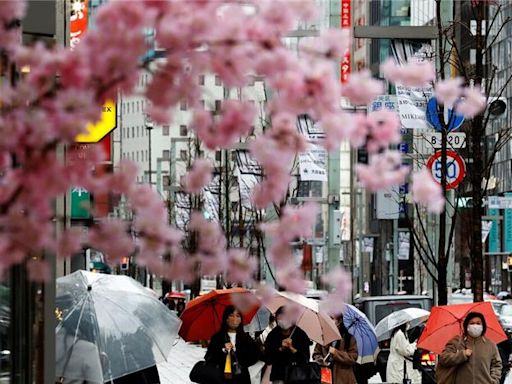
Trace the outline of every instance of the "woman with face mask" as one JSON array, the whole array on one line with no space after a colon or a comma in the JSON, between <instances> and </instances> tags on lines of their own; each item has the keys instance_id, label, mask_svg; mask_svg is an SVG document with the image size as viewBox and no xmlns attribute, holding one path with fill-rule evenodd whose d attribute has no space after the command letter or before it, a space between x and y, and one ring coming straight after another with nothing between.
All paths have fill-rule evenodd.
<instances>
[{"instance_id":1,"label":"woman with face mask","mask_svg":"<svg viewBox=\"0 0 512 384\"><path fill-rule=\"evenodd\" d=\"M486 322L484 317L481 313L475 312L470 312L466 317L463 324L464 332L462 336L456 336L447 343L444 350L439 358L439 365L446 368L454 367L454 369L445 371L450 372L449 376L443 377L438 377L438 384L498 384L501 376L501 369L502 365L501 360L496 344L485 337L486 329Z\"/></svg>"},{"instance_id":2,"label":"woman with face mask","mask_svg":"<svg viewBox=\"0 0 512 384\"><path fill-rule=\"evenodd\" d=\"M259 359L259 351L255 342L248 334L244 332L242 322L242 315L234 306L230 305L224 311L220 331L212 336L205 357L207 364L216 366L222 373L225 384L250 384L251 382L248 367L256 363Z\"/></svg>"},{"instance_id":3,"label":"woman with face mask","mask_svg":"<svg viewBox=\"0 0 512 384\"><path fill-rule=\"evenodd\" d=\"M412 358L416 349L416 342L410 342L407 335L407 331L409 327L407 323L393 329L390 347L390 352L387 363L386 370L386 381L392 383L403 383L405 378L409 379L412 384L420 384L422 380L421 373L413 368Z\"/></svg>"},{"instance_id":4,"label":"woman with face mask","mask_svg":"<svg viewBox=\"0 0 512 384\"><path fill-rule=\"evenodd\" d=\"M356 378L354 373L354 369L358 356L357 344L355 338L351 336L343 322L343 317L341 316L334 320L340 332L341 340L338 340L326 346L316 344L313 354L313 360L317 361L320 365L326 365L331 367L332 371L332 384L357 384Z\"/></svg>"},{"instance_id":5,"label":"woman with face mask","mask_svg":"<svg viewBox=\"0 0 512 384\"><path fill-rule=\"evenodd\" d=\"M269 333L265 342L265 363L271 366L270 381L274 384L281 384L285 383L285 367L294 362L299 363L307 363L310 359L310 352L309 348L311 344L310 340L306 333L299 327L295 325L289 313L287 313L286 307L282 306L277 310L275 316L278 325Z\"/></svg>"}]
</instances>

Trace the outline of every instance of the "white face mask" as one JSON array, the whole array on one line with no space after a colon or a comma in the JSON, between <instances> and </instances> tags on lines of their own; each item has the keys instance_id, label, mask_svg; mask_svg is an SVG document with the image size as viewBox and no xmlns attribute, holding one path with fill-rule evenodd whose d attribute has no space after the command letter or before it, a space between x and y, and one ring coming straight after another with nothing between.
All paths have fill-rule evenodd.
<instances>
[{"instance_id":1,"label":"white face mask","mask_svg":"<svg viewBox=\"0 0 512 384\"><path fill-rule=\"evenodd\" d=\"M276 321L278 325L281 329L285 330L289 329L292 325L292 323L288 320L284 319L280 319Z\"/></svg>"},{"instance_id":2,"label":"white face mask","mask_svg":"<svg viewBox=\"0 0 512 384\"><path fill-rule=\"evenodd\" d=\"M471 337L476 338L481 336L483 331L483 325L477 324L470 324L467 329L468 333Z\"/></svg>"}]
</instances>

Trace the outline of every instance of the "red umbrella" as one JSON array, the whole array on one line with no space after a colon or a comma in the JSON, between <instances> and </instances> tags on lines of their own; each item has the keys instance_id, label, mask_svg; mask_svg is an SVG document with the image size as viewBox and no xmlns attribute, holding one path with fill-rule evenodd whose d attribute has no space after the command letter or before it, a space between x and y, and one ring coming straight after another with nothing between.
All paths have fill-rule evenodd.
<instances>
[{"instance_id":1,"label":"red umbrella","mask_svg":"<svg viewBox=\"0 0 512 384\"><path fill-rule=\"evenodd\" d=\"M213 334L219 331L221 326L222 316L225 308L229 305L244 303L244 309L240 308L243 318L243 325L249 324L261 305L255 295L250 291L244 288L230 288L232 289L214 290L189 302L181 316L182 324L178 334L186 341L209 340Z\"/></svg>"},{"instance_id":2,"label":"red umbrella","mask_svg":"<svg viewBox=\"0 0 512 384\"><path fill-rule=\"evenodd\" d=\"M173 291L166 293L165 297L171 299L186 299L186 295L184 293Z\"/></svg>"},{"instance_id":3,"label":"red umbrella","mask_svg":"<svg viewBox=\"0 0 512 384\"><path fill-rule=\"evenodd\" d=\"M438 353L442 352L447 342L455 336L463 334L463 323L466 316L469 312L478 312L482 314L486 321L487 329L485 337L497 343L508 339L500 324L490 302L479 302L477 303L460 304L434 307L426 324L425 328L420 337L418 343L418 347L427 350Z\"/></svg>"}]
</instances>

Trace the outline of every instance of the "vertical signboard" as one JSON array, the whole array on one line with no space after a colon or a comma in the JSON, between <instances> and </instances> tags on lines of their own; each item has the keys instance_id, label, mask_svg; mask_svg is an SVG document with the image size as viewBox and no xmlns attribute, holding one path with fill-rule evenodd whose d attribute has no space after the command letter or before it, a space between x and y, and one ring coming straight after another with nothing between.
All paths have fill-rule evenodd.
<instances>
[{"instance_id":1,"label":"vertical signboard","mask_svg":"<svg viewBox=\"0 0 512 384\"><path fill-rule=\"evenodd\" d=\"M69 0L70 8L70 48L74 49L83 37L83 35L87 29L88 17L88 0Z\"/></svg>"},{"instance_id":2,"label":"vertical signboard","mask_svg":"<svg viewBox=\"0 0 512 384\"><path fill-rule=\"evenodd\" d=\"M499 220L493 220L492 225L489 232L488 238L489 242L488 247L488 252L500 252L499 226ZM497 209L488 209L488 215L491 216L498 216L499 214L499 210Z\"/></svg>"},{"instance_id":3,"label":"vertical signboard","mask_svg":"<svg viewBox=\"0 0 512 384\"><path fill-rule=\"evenodd\" d=\"M341 0L341 28L351 28L351 0ZM351 71L351 61L350 48L345 54L341 63L340 74L341 82L344 83L348 81L348 77Z\"/></svg>"},{"instance_id":4,"label":"vertical signboard","mask_svg":"<svg viewBox=\"0 0 512 384\"><path fill-rule=\"evenodd\" d=\"M512 252L512 209L506 208L508 209L504 209L504 251L507 252ZM505 193L505 196L511 196L512 198L512 193Z\"/></svg>"},{"instance_id":5,"label":"vertical signboard","mask_svg":"<svg viewBox=\"0 0 512 384\"><path fill-rule=\"evenodd\" d=\"M79 187L71 188L71 219L90 219L90 193L83 188Z\"/></svg>"}]
</instances>

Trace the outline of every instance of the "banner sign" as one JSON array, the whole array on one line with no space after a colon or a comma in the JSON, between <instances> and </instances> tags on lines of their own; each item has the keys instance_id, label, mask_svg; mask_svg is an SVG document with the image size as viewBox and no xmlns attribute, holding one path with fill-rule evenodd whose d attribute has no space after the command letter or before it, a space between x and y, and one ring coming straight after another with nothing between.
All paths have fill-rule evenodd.
<instances>
[{"instance_id":1,"label":"banner sign","mask_svg":"<svg viewBox=\"0 0 512 384\"><path fill-rule=\"evenodd\" d=\"M69 43L71 49L74 49L81 40L87 28L88 20L88 0L69 0L70 8L70 22L69 26L70 34L70 39Z\"/></svg>"},{"instance_id":2,"label":"banner sign","mask_svg":"<svg viewBox=\"0 0 512 384\"><path fill-rule=\"evenodd\" d=\"M238 179L239 188L243 207L250 209L253 209L251 198L252 189L258 184L260 183L263 175L263 171L259 163L251 157L249 151L243 150L236 151L235 166L236 166L235 173Z\"/></svg>"},{"instance_id":3,"label":"banner sign","mask_svg":"<svg viewBox=\"0 0 512 384\"><path fill-rule=\"evenodd\" d=\"M303 181L318 181L327 182L327 153L324 148L315 142L322 139L326 136L322 129L307 116L303 115L298 118L296 123L298 131L303 135L309 143L307 151L299 154L298 156L300 180Z\"/></svg>"},{"instance_id":4,"label":"banner sign","mask_svg":"<svg viewBox=\"0 0 512 384\"><path fill-rule=\"evenodd\" d=\"M433 96L433 88L431 84L423 87L407 87L399 84L395 84L399 115L401 122L402 128L417 129L429 129L430 127L426 119L426 109L428 100ZM419 61L432 60L433 56L433 50L431 45L424 42L396 39L391 41L391 47L394 58L398 64L402 65L410 61Z\"/></svg>"},{"instance_id":5,"label":"banner sign","mask_svg":"<svg viewBox=\"0 0 512 384\"><path fill-rule=\"evenodd\" d=\"M398 250L398 260L409 260L410 248L410 235L409 231L399 231L398 234L399 245Z\"/></svg>"},{"instance_id":6,"label":"banner sign","mask_svg":"<svg viewBox=\"0 0 512 384\"><path fill-rule=\"evenodd\" d=\"M341 23L340 28L351 28L351 0L341 0ZM341 63L340 74L341 83L345 83L348 81L348 77L351 71L351 60L350 47L348 51L344 56Z\"/></svg>"},{"instance_id":7,"label":"banner sign","mask_svg":"<svg viewBox=\"0 0 512 384\"><path fill-rule=\"evenodd\" d=\"M512 252L512 209L508 208L504 210L504 215L503 213L504 219L504 251L507 252ZM512 198L512 193L505 193L505 197L507 197Z\"/></svg>"}]
</instances>

